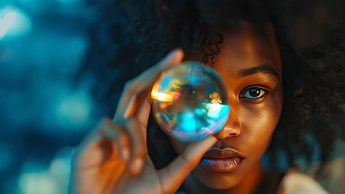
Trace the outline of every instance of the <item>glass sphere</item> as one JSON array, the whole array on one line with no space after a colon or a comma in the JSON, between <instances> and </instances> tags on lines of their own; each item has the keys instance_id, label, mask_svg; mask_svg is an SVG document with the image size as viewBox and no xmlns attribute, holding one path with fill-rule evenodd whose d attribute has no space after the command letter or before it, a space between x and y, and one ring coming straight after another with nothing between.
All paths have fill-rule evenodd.
<instances>
[{"instance_id":1,"label":"glass sphere","mask_svg":"<svg viewBox=\"0 0 345 194\"><path fill-rule=\"evenodd\" d=\"M153 116L161 129L167 134L181 141L194 141L199 140L209 135L217 133L222 129L226 122L230 111L230 107L228 103L227 89L220 76L211 68L198 62L185 62L162 72L154 84L151 92Z\"/></svg>"}]
</instances>

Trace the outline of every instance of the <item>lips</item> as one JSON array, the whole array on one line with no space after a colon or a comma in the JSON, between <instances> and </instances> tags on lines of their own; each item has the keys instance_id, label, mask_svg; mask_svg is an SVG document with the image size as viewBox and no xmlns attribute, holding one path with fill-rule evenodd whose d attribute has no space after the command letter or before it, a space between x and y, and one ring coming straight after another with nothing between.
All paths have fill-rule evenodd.
<instances>
[{"instance_id":1,"label":"lips","mask_svg":"<svg viewBox=\"0 0 345 194\"><path fill-rule=\"evenodd\" d=\"M210 150L205 153L200 163L204 166L208 167L210 169L215 172L231 172L237 169L242 162L245 157L242 155L237 151L231 148L220 149L216 148L211 148Z\"/></svg>"}]
</instances>

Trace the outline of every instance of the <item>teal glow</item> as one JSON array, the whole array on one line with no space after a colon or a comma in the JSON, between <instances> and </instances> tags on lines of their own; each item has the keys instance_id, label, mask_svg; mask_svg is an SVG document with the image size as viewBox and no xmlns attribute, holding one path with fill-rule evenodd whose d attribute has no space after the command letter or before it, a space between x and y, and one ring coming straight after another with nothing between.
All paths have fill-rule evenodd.
<instances>
[{"instance_id":1,"label":"teal glow","mask_svg":"<svg viewBox=\"0 0 345 194\"><path fill-rule=\"evenodd\" d=\"M0 42L1 40L5 40L14 39L20 37L30 32L32 28L32 23L30 17L23 11L18 8L15 7L10 5L8 5L1 9L0 10Z\"/></svg>"}]
</instances>

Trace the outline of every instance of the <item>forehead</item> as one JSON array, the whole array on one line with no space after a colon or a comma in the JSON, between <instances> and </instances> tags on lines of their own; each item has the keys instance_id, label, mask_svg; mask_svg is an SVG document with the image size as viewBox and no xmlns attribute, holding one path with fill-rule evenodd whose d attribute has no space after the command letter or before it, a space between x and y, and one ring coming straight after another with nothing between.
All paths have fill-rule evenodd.
<instances>
[{"instance_id":1,"label":"forehead","mask_svg":"<svg viewBox=\"0 0 345 194\"><path fill-rule=\"evenodd\" d=\"M277 71L281 76L281 64L279 50L276 41L273 27L268 22L267 24L262 24L259 31L252 26L245 24L239 29L235 31L229 32L223 32L223 42L219 46L220 52L216 59L214 67L217 69L219 65L225 65L235 71L239 71L246 68L249 68L266 64L272 65Z\"/></svg>"}]
</instances>

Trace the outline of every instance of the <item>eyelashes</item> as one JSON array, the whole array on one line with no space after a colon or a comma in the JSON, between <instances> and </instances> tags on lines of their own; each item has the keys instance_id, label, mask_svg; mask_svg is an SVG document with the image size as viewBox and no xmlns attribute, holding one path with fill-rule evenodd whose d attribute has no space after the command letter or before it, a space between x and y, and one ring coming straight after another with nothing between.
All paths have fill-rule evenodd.
<instances>
[{"instance_id":1,"label":"eyelashes","mask_svg":"<svg viewBox=\"0 0 345 194\"><path fill-rule=\"evenodd\" d=\"M248 87L243 90L240 95L240 98L247 100L253 100L253 101L261 99L267 94L267 90L264 89L264 88L256 86L250 86L252 87Z\"/></svg>"}]
</instances>

